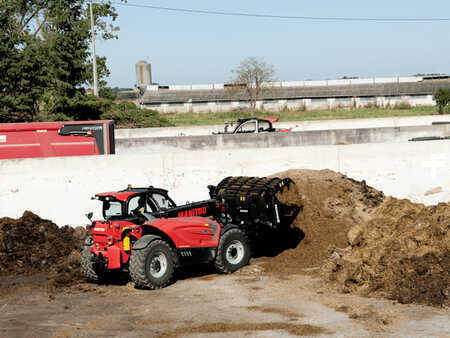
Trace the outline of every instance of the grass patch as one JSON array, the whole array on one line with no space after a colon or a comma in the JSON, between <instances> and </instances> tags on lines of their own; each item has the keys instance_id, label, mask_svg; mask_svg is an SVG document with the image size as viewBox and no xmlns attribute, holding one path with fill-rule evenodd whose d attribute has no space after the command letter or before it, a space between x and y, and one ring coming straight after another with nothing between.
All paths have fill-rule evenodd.
<instances>
[{"instance_id":1,"label":"grass patch","mask_svg":"<svg viewBox=\"0 0 450 338\"><path fill-rule=\"evenodd\" d=\"M278 117L280 122L301 121L326 120L364 118L391 117L416 116L427 115L433 115L437 114L436 107L430 106L421 106L419 107L413 107L406 109L404 107L384 108L364 108L344 109L301 111L285 111L275 112L259 111L254 114L258 117ZM235 121L240 118L244 118L252 116L249 111L230 111L232 112L202 113L175 113L163 114L172 125L179 126L212 125L220 125L227 121Z\"/></svg>"}]
</instances>

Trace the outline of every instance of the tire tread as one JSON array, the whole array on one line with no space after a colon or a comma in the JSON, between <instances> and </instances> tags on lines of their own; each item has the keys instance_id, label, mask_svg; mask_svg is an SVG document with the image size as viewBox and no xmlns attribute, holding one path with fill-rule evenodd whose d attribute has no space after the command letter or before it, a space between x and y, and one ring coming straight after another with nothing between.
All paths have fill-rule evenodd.
<instances>
[{"instance_id":1,"label":"tire tread","mask_svg":"<svg viewBox=\"0 0 450 338\"><path fill-rule=\"evenodd\" d=\"M173 272L166 282L160 285L156 285L149 280L146 275L145 268L146 259L148 254L152 247L159 245L164 245L169 251L172 256L172 261L175 262L175 253L171 246L165 241L160 239L158 239L151 242L146 248L133 251L130 258L129 267L130 276L136 287L139 288L159 289L165 287L171 283L173 276Z\"/></svg>"},{"instance_id":2,"label":"tire tread","mask_svg":"<svg viewBox=\"0 0 450 338\"><path fill-rule=\"evenodd\" d=\"M217 254L215 260L215 267L219 273L228 274L230 274L237 270L232 270L227 267L225 263L225 259L222 254L224 254L222 249L226 242L228 237L234 233L242 235L248 250L250 251L250 249L248 243L248 238L242 230L234 228L225 232L221 237L217 251ZM250 257L250 252L249 255Z\"/></svg>"}]
</instances>

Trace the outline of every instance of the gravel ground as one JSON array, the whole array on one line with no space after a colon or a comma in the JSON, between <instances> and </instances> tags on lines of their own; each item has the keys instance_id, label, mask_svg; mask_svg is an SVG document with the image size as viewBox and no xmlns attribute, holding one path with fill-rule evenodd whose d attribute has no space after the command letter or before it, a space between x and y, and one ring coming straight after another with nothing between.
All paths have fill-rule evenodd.
<instances>
[{"instance_id":1,"label":"gravel ground","mask_svg":"<svg viewBox=\"0 0 450 338\"><path fill-rule=\"evenodd\" d=\"M165 289L152 291L137 290L130 283L103 285L82 283L60 290L50 298L46 290L47 276L43 275L0 277L0 336L9 337L216 337L246 336L251 337L270 337L315 336L319 337L350 336L356 337L419 336L449 337L450 333L449 309L431 307L419 305L405 305L383 299L361 297L356 295L339 293L322 282L313 271L305 274L285 276L281 279L263 272L264 259L252 261L251 265L232 275L217 275L203 268L194 269L188 273L180 273L178 281Z\"/></svg>"}]
</instances>

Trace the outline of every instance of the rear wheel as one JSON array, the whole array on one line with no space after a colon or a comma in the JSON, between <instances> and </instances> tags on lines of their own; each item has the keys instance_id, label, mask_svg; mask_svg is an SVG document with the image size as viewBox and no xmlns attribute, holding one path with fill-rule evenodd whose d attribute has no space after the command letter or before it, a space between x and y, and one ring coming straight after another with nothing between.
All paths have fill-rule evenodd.
<instances>
[{"instance_id":1,"label":"rear wheel","mask_svg":"<svg viewBox=\"0 0 450 338\"><path fill-rule=\"evenodd\" d=\"M218 250L215 261L215 266L218 271L222 273L232 273L235 271L248 264L250 257L250 249L246 235L240 229L231 229L224 233L220 240Z\"/></svg>"},{"instance_id":2,"label":"rear wheel","mask_svg":"<svg viewBox=\"0 0 450 338\"><path fill-rule=\"evenodd\" d=\"M133 250L130 260L129 268L131 278L135 284L136 287L141 287L153 289L157 289L165 287L171 282L174 272L174 252L169 244L162 240L153 240L145 249Z\"/></svg>"},{"instance_id":3,"label":"rear wheel","mask_svg":"<svg viewBox=\"0 0 450 338\"><path fill-rule=\"evenodd\" d=\"M85 238L86 239L84 248L82 252L81 259L81 268L82 272L86 277L88 281L95 282L100 282L104 280L105 275L105 271L96 265L92 255L90 251L90 248L92 244L92 237Z\"/></svg>"}]
</instances>

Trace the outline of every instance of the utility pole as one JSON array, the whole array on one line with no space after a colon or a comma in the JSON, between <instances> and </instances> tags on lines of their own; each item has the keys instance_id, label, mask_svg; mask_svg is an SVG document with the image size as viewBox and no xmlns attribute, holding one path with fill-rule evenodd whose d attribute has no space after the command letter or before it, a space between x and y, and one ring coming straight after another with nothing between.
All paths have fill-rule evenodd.
<instances>
[{"instance_id":1,"label":"utility pole","mask_svg":"<svg viewBox=\"0 0 450 338\"><path fill-rule=\"evenodd\" d=\"M97 67L96 58L95 36L94 25L93 9L93 5L92 0L90 0L90 9L91 29L92 49L93 66L93 70L94 90L94 95L99 97L98 88Z\"/></svg>"}]
</instances>

